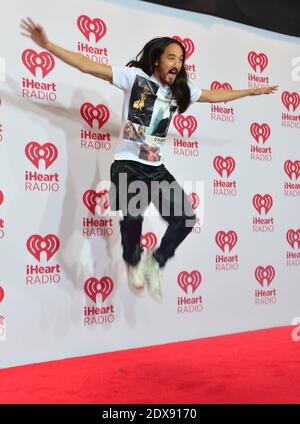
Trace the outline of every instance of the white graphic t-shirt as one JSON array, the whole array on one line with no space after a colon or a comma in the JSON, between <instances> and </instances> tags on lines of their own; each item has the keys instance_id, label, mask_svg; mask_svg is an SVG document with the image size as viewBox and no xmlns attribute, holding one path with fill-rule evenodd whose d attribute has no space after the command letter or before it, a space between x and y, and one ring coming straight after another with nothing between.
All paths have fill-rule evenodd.
<instances>
[{"instance_id":1,"label":"white graphic t-shirt","mask_svg":"<svg viewBox=\"0 0 300 424\"><path fill-rule=\"evenodd\" d=\"M113 76L112 84L124 91L125 95L122 113L122 139L114 154L114 160L134 160L149 165L158 166L163 163L161 148L165 142L169 126L177 107L176 99L172 99L172 93L170 87L159 82L153 75L150 77L140 68L121 66L112 66ZM191 103L196 102L201 95L202 90L194 86L188 81L191 93Z\"/></svg>"}]
</instances>

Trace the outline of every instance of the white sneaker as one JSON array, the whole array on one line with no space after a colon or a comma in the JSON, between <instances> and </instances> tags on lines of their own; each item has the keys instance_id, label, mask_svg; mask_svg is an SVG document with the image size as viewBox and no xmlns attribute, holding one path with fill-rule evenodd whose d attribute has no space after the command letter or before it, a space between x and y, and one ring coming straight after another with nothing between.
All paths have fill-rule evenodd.
<instances>
[{"instance_id":1,"label":"white sneaker","mask_svg":"<svg viewBox=\"0 0 300 424\"><path fill-rule=\"evenodd\" d=\"M161 269L158 263L153 256L153 251L151 248L148 252L145 260L143 264L143 270L147 285L148 293L153 299L159 303L161 303L163 298L160 281L162 273Z\"/></svg>"},{"instance_id":2,"label":"white sneaker","mask_svg":"<svg viewBox=\"0 0 300 424\"><path fill-rule=\"evenodd\" d=\"M129 264L125 262L126 269L127 273L128 283L129 289L136 295L142 294L144 290L145 286L145 280L143 272L143 267L145 259L145 254L143 253L140 260L137 265L134 266Z\"/></svg>"}]
</instances>

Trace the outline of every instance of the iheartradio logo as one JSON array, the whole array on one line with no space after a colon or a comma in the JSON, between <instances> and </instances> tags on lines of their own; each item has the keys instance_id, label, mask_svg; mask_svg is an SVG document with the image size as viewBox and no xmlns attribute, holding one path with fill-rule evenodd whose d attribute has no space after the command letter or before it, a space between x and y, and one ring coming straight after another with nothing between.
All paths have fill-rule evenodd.
<instances>
[{"instance_id":1,"label":"iheartradio logo","mask_svg":"<svg viewBox=\"0 0 300 424\"><path fill-rule=\"evenodd\" d=\"M296 246L299 250L300 248L300 229L295 230L291 229L289 229L286 234L286 240L294 250Z\"/></svg>"},{"instance_id":2,"label":"iheartradio logo","mask_svg":"<svg viewBox=\"0 0 300 424\"><path fill-rule=\"evenodd\" d=\"M60 246L59 240L57 236L53 234L47 234L44 238L39 235L33 235L28 238L26 245L29 252L40 262L40 256L42 252L46 252L48 262L52 256L56 253Z\"/></svg>"},{"instance_id":3,"label":"iheartradio logo","mask_svg":"<svg viewBox=\"0 0 300 424\"><path fill-rule=\"evenodd\" d=\"M0 285L0 303L3 301L4 297L4 290Z\"/></svg>"},{"instance_id":4,"label":"iheartradio logo","mask_svg":"<svg viewBox=\"0 0 300 424\"><path fill-rule=\"evenodd\" d=\"M1 190L0 191L0 206L3 202L4 198L4 196Z\"/></svg>"},{"instance_id":5,"label":"iheartradio logo","mask_svg":"<svg viewBox=\"0 0 300 424\"><path fill-rule=\"evenodd\" d=\"M260 139L261 139L263 144L269 137L271 132L270 128L268 124L264 123L260 125L256 122L253 122L250 127L250 131L255 140L256 140L258 144Z\"/></svg>"},{"instance_id":6,"label":"iheartradio logo","mask_svg":"<svg viewBox=\"0 0 300 424\"><path fill-rule=\"evenodd\" d=\"M77 20L77 24L78 28L85 38L89 41L90 41L90 34L94 34L96 43L102 38L103 38L107 31L107 28L105 22L99 18L92 19L85 15L80 15Z\"/></svg>"},{"instance_id":7,"label":"iheartradio logo","mask_svg":"<svg viewBox=\"0 0 300 424\"><path fill-rule=\"evenodd\" d=\"M185 57L186 60L193 54L195 50L195 46L193 41L189 38L185 38L183 39L176 35L176 36L171 37L182 43L185 49L186 54Z\"/></svg>"},{"instance_id":8,"label":"iheartradio logo","mask_svg":"<svg viewBox=\"0 0 300 424\"><path fill-rule=\"evenodd\" d=\"M141 235L140 241L140 245L142 248L146 248L147 250L152 249L154 249L157 245L157 238L154 232L148 232L143 235Z\"/></svg>"},{"instance_id":9,"label":"iheartradio logo","mask_svg":"<svg viewBox=\"0 0 300 424\"><path fill-rule=\"evenodd\" d=\"M224 82L223 84L218 81L213 81L211 85L211 90L223 89L224 90L232 90L232 86L228 82Z\"/></svg>"},{"instance_id":10,"label":"iheartradio logo","mask_svg":"<svg viewBox=\"0 0 300 424\"><path fill-rule=\"evenodd\" d=\"M188 287L191 286L193 294L199 286L202 280L202 278L200 272L196 270L194 270L189 273L185 271L180 272L177 278L177 280L178 284L185 293L188 294Z\"/></svg>"},{"instance_id":11,"label":"iheartradio logo","mask_svg":"<svg viewBox=\"0 0 300 424\"><path fill-rule=\"evenodd\" d=\"M266 282L267 286L269 286L273 280L275 276L275 270L273 266L270 265L266 267L260 266L258 266L255 270L255 277L259 284L263 287L264 287L264 282Z\"/></svg>"},{"instance_id":12,"label":"iheartradio logo","mask_svg":"<svg viewBox=\"0 0 300 424\"><path fill-rule=\"evenodd\" d=\"M261 53L257 54L256 52L252 51L248 53L248 61L250 65L255 72L259 72L257 70L258 68L260 73L262 73L265 68L266 68L268 64L268 60L267 56L263 53Z\"/></svg>"},{"instance_id":13,"label":"iheartradio logo","mask_svg":"<svg viewBox=\"0 0 300 424\"><path fill-rule=\"evenodd\" d=\"M300 97L298 93L297 92L293 92L291 93L287 91L284 91L282 94L281 98L282 102L288 111L290 111L291 108L293 113L294 112L295 112L300 103Z\"/></svg>"},{"instance_id":14,"label":"iheartradio logo","mask_svg":"<svg viewBox=\"0 0 300 424\"><path fill-rule=\"evenodd\" d=\"M291 160L287 160L284 164L284 170L285 172L292 181L292 177L293 173L295 175L295 179L297 180L300 174L300 161L298 160L297 160L293 162Z\"/></svg>"},{"instance_id":15,"label":"iheartradio logo","mask_svg":"<svg viewBox=\"0 0 300 424\"><path fill-rule=\"evenodd\" d=\"M51 143L46 143L42 145L34 141L28 143L25 147L25 155L32 163L39 170L39 160L43 159L45 163L45 170L57 159L58 155L58 151L55 145Z\"/></svg>"},{"instance_id":16,"label":"iheartradio logo","mask_svg":"<svg viewBox=\"0 0 300 424\"><path fill-rule=\"evenodd\" d=\"M273 204L273 200L271 196L272 195L266 194L263 196L259 194L255 194L252 200L253 205L260 215L262 213L262 209L263 207L265 211L265 215L267 215Z\"/></svg>"},{"instance_id":17,"label":"iheartradio logo","mask_svg":"<svg viewBox=\"0 0 300 424\"><path fill-rule=\"evenodd\" d=\"M113 281L110 277L106 276L105 276L100 279L99 280L95 278L90 278L85 282L84 286L84 290L88 297L95 303L96 303L96 298L98 294L100 294L102 298L102 302L103 304L113 290L114 285Z\"/></svg>"},{"instance_id":18,"label":"iheartradio logo","mask_svg":"<svg viewBox=\"0 0 300 424\"><path fill-rule=\"evenodd\" d=\"M190 203L192 208L195 209L199 206L200 202L200 198L197 193L193 192L188 195L189 204Z\"/></svg>"},{"instance_id":19,"label":"iheartradio logo","mask_svg":"<svg viewBox=\"0 0 300 424\"><path fill-rule=\"evenodd\" d=\"M35 50L31 49L25 49L22 54L22 61L31 74L36 77L36 71L39 67L42 71L42 79L51 72L55 65L55 61L53 56L49 53L45 51L38 54Z\"/></svg>"},{"instance_id":20,"label":"iheartradio logo","mask_svg":"<svg viewBox=\"0 0 300 424\"><path fill-rule=\"evenodd\" d=\"M101 215L105 213L109 207L109 202L108 191L109 190L105 189L97 193L95 190L87 190L83 195L83 202L84 204L93 215L95 215L97 205L99 208L100 206Z\"/></svg>"},{"instance_id":21,"label":"iheartradio logo","mask_svg":"<svg viewBox=\"0 0 300 424\"><path fill-rule=\"evenodd\" d=\"M225 171L225 176L228 178L231 174L235 168L235 161L232 156L228 156L224 158L221 156L216 156L213 161L213 165L215 169L222 178L223 176L223 171Z\"/></svg>"},{"instance_id":22,"label":"iheartradio logo","mask_svg":"<svg viewBox=\"0 0 300 424\"><path fill-rule=\"evenodd\" d=\"M225 254L225 245L227 245L230 252L236 244L237 242L237 234L235 231L231 230L227 232L227 233L223 231L220 231L216 233L215 240L217 244L221 249Z\"/></svg>"},{"instance_id":23,"label":"iheartradio logo","mask_svg":"<svg viewBox=\"0 0 300 424\"><path fill-rule=\"evenodd\" d=\"M100 129L108 120L110 116L110 114L109 110L105 105L101 104L99 104L95 106L88 102L86 103L85 103L81 106L80 111L81 115L91 128L93 129L93 121L96 120L98 124L98 129Z\"/></svg>"},{"instance_id":24,"label":"iheartradio logo","mask_svg":"<svg viewBox=\"0 0 300 424\"><path fill-rule=\"evenodd\" d=\"M186 117L180 114L176 115L175 116L173 120L174 124L174 125L177 130L183 138L183 131L186 130L188 134L188 138L189 137L194 133L197 128L197 121L195 117L191 115L189 115Z\"/></svg>"}]
</instances>

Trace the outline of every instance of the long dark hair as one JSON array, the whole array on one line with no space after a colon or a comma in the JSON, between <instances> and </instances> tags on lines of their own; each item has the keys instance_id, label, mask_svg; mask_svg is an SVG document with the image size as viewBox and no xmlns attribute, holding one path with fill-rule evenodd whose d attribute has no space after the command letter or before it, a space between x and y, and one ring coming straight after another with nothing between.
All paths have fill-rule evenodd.
<instances>
[{"instance_id":1,"label":"long dark hair","mask_svg":"<svg viewBox=\"0 0 300 424\"><path fill-rule=\"evenodd\" d=\"M150 40L138 54L135 60L128 62L126 66L141 68L144 72L150 76L153 74L155 68L155 64L160 58L167 46L174 43L179 45L183 52L183 60L181 69L177 75L174 83L170 86L173 96L176 100L178 108L178 112L181 113L185 112L190 103L190 97L191 99L190 90L187 81L187 75L184 66L186 53L183 44L178 40L168 37L161 37Z\"/></svg>"}]
</instances>

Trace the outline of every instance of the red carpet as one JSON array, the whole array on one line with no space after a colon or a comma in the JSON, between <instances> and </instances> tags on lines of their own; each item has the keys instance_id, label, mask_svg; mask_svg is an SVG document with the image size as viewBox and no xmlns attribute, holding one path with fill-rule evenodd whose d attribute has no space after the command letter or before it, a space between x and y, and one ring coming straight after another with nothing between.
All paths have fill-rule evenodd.
<instances>
[{"instance_id":1,"label":"red carpet","mask_svg":"<svg viewBox=\"0 0 300 424\"><path fill-rule=\"evenodd\" d=\"M123 403L127 404L182 403L227 403L300 403L300 342L293 342L291 338L291 326L255 331L158 346L43 363L0 370L0 403L91 403L110 404Z\"/></svg>"}]
</instances>

